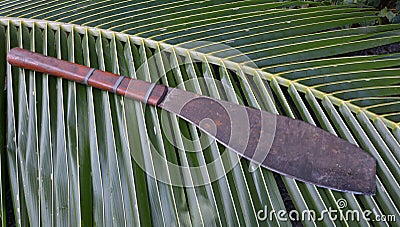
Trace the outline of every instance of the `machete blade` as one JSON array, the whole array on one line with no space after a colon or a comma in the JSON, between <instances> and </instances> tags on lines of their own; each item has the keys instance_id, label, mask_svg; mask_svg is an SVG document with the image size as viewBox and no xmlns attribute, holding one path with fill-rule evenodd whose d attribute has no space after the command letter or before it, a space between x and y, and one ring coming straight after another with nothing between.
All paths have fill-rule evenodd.
<instances>
[{"instance_id":1,"label":"machete blade","mask_svg":"<svg viewBox=\"0 0 400 227\"><path fill-rule=\"evenodd\" d=\"M178 89L170 89L165 98L158 106L194 124L204 132L210 135L223 144L247 159L268 169L304 182L339 191L371 195L375 194L375 178L376 164L374 159L358 147L319 128L301 121L224 101L214 99Z\"/></svg>"},{"instance_id":2,"label":"machete blade","mask_svg":"<svg viewBox=\"0 0 400 227\"><path fill-rule=\"evenodd\" d=\"M277 172L305 182L336 190L356 193L369 194L375 194L375 160L359 148L323 130L300 121L224 101L218 100L177 89L171 89L164 86L132 79L80 65L35 53L19 48L13 48L7 56L7 61L13 65L49 74L54 75L132 98L167 110L194 124L223 144L254 163L258 164Z\"/></svg>"}]
</instances>

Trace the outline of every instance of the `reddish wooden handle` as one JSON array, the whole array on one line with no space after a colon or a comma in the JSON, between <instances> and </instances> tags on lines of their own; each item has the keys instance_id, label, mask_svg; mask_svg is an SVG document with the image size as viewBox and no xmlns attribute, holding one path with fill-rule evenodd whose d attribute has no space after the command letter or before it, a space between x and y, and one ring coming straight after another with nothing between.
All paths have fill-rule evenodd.
<instances>
[{"instance_id":1,"label":"reddish wooden handle","mask_svg":"<svg viewBox=\"0 0 400 227\"><path fill-rule=\"evenodd\" d=\"M162 85L155 85L146 81L136 80L99 70L95 70L86 66L81 65L36 53L20 48L12 48L7 56L7 61L12 65L60 77L80 83L85 84L104 90L122 95L156 106L162 101L167 92L168 88Z\"/></svg>"}]
</instances>

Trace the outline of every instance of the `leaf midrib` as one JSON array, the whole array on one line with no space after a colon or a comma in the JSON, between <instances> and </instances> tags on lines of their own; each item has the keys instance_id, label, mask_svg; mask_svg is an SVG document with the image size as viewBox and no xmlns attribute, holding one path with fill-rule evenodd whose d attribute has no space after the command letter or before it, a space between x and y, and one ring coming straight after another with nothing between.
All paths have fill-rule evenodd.
<instances>
[{"instance_id":1,"label":"leaf midrib","mask_svg":"<svg viewBox=\"0 0 400 227\"><path fill-rule=\"evenodd\" d=\"M310 91L315 97L321 100L328 98L333 104L339 107L343 106L343 105L350 109L353 113L358 114L362 111L370 119L374 121L379 119L385 123L385 125L393 130L399 129L399 124L363 108L352 103L316 89L271 73L266 72L260 69L251 67L238 63L208 54L202 53L192 49L180 47L179 45L174 45L137 36L134 35L121 33L110 30L78 25L60 22L56 22L44 20L9 17L0 17L0 23L7 27L8 20L18 26L20 22L31 28L35 23L39 28L44 29L47 23L51 29L55 30L59 25L69 33L74 27L81 35L85 34L85 30L90 31L95 36L99 36L100 33L108 39L112 39L113 34L121 41L125 42L129 40L133 41L135 43L139 43L144 42L152 48L156 48L158 45L164 49L172 49L181 54L189 54L196 59L208 59L209 62L215 64L224 64L229 69L236 71L240 70L250 75L258 75L263 79L269 81L276 80L277 83L286 87L295 86L296 89L305 94Z\"/></svg>"}]
</instances>

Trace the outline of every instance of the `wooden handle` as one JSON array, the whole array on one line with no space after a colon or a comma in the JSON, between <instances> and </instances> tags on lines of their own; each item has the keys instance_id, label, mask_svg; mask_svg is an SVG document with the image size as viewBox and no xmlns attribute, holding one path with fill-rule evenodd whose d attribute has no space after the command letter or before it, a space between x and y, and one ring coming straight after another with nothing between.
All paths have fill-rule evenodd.
<instances>
[{"instance_id":1,"label":"wooden handle","mask_svg":"<svg viewBox=\"0 0 400 227\"><path fill-rule=\"evenodd\" d=\"M48 74L70 80L104 90L122 95L146 103L156 106L162 101L168 90L166 86L155 84L140 80L136 80L99 70L90 68L86 66L81 65L36 53L20 48L12 48L7 56L7 60L11 65Z\"/></svg>"}]
</instances>

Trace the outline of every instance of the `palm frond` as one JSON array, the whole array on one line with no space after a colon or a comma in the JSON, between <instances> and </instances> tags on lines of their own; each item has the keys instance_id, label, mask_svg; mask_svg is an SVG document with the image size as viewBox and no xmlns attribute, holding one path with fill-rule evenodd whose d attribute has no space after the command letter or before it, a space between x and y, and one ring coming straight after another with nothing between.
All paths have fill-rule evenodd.
<instances>
[{"instance_id":1,"label":"palm frond","mask_svg":"<svg viewBox=\"0 0 400 227\"><path fill-rule=\"evenodd\" d=\"M345 197L347 203L345 209L374 211L372 218L389 213L400 220L399 205L395 203L400 200L399 151L400 131L398 53L373 56L353 56L348 53L399 42L399 25L373 25L377 18L375 9L348 6L314 6L320 3L305 2L243 1L222 3L186 1L150 1L143 3L106 1L102 2L27 1L23 7L5 0L1 5L0 15L7 16L0 19L0 51L2 83L6 81L6 94L0 94L4 117L0 124L0 141L7 145L6 152L2 152L2 165L6 163L12 191L16 225L145 225L263 225L256 215L259 210L287 210L277 182L282 180L296 209L322 211L330 207L340 210L337 201ZM334 192L276 175L262 168L249 173L250 164L198 132L194 127L157 109L98 90L33 72L12 67L5 62L5 55L11 48L16 46L119 74L154 82L160 73L162 83L191 91L301 119L325 129L361 147L376 158L378 166L377 195L373 197ZM326 218L322 220L304 220L303 225L355 225L351 220ZM207 171L199 175L183 169L178 177L169 162L188 167L207 165ZM183 185L201 181L211 181L211 183L195 187L179 187L172 184L177 178ZM271 225L291 225L279 219L274 212L270 219L264 221ZM193 140L193 146L203 152L185 152L187 138ZM184 149L177 149L167 135L172 135L174 143L181 145ZM207 79L222 81L223 87L216 83L206 83ZM361 219L359 225L371 225L368 221ZM3 212L4 216L4 192L2 191ZM157 162L157 157L161 157L165 162ZM373 225L387 225L383 221ZM12 16L32 19L8 18Z\"/></svg>"}]
</instances>

